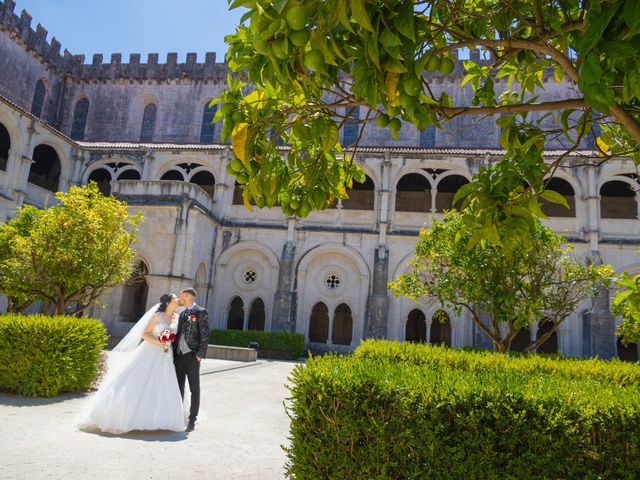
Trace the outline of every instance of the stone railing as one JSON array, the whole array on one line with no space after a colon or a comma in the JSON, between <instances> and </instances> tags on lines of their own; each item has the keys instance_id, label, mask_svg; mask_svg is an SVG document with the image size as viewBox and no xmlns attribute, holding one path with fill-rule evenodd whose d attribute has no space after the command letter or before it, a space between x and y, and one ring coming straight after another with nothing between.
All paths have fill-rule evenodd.
<instances>
[{"instance_id":1,"label":"stone railing","mask_svg":"<svg viewBox=\"0 0 640 480\"><path fill-rule=\"evenodd\" d=\"M152 205L165 204L174 204L178 202L190 201L197 204L208 213L213 213L214 201L204 190L197 185L188 182L164 180L154 181L126 180L123 180L114 182L112 192L115 196L135 205L154 204Z\"/></svg>"}]
</instances>

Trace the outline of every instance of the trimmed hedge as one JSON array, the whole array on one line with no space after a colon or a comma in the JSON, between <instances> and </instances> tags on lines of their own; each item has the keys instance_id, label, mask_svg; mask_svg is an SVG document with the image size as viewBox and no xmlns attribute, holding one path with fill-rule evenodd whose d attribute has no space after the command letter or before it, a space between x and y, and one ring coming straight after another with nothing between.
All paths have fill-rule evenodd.
<instances>
[{"instance_id":1,"label":"trimmed hedge","mask_svg":"<svg viewBox=\"0 0 640 480\"><path fill-rule=\"evenodd\" d=\"M214 344L241 347L247 347L250 342L258 342L260 346L259 351L263 351L268 350L276 352L285 352L292 358L296 359L305 355L304 342L304 335L299 333L283 332L270 332L250 330L246 331L236 330L212 330L210 333L210 343Z\"/></svg>"},{"instance_id":2,"label":"trimmed hedge","mask_svg":"<svg viewBox=\"0 0 640 480\"><path fill-rule=\"evenodd\" d=\"M443 361L439 369L360 356L347 357L328 356L309 359L305 365L296 366L290 378L291 445L287 448L287 474L294 479L316 478L362 480L410 479L593 479L637 479L640 471L640 394L635 387L622 386L588 377L572 378L555 374L529 374L511 370L502 372L493 368L475 371L448 367Z\"/></svg>"},{"instance_id":3,"label":"trimmed hedge","mask_svg":"<svg viewBox=\"0 0 640 480\"><path fill-rule=\"evenodd\" d=\"M513 353L508 355L487 351L471 351L452 349L440 346L385 340L365 340L354 352L355 357L410 364L436 369L443 366L475 372L490 370L528 374L553 374L568 378L589 378L608 381L618 385L640 387L640 365L615 359L604 361L596 359L582 359L542 355Z\"/></svg>"},{"instance_id":4,"label":"trimmed hedge","mask_svg":"<svg viewBox=\"0 0 640 480\"><path fill-rule=\"evenodd\" d=\"M106 343L107 337L105 327L98 320L65 316L50 317L38 315L27 316L17 315L0 315L0 389L28 396L52 397L64 392L76 391L88 388L98 373L101 352Z\"/></svg>"}]
</instances>

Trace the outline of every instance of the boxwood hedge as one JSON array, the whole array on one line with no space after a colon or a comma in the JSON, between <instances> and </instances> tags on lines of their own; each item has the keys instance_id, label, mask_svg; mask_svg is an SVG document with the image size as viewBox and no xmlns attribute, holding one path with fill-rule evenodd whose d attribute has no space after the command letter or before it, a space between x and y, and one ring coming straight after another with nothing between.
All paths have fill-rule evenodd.
<instances>
[{"instance_id":1,"label":"boxwood hedge","mask_svg":"<svg viewBox=\"0 0 640 480\"><path fill-rule=\"evenodd\" d=\"M316 478L361 480L412 479L637 479L640 471L640 394L637 388L599 379L593 375L569 375L512 369L484 368L468 369L465 362L448 364L446 360L426 366L419 363L368 357L361 353L350 357L329 356L313 358L293 370L290 380L291 397L288 409L291 419L290 444L287 448L287 474L294 479ZM466 352L439 350L449 359Z\"/></svg>"},{"instance_id":2,"label":"boxwood hedge","mask_svg":"<svg viewBox=\"0 0 640 480\"><path fill-rule=\"evenodd\" d=\"M60 316L52 317L42 316L0 315L0 389L28 396L37 396L50 397L65 392L82 390L90 386L98 371L100 354L106 343L107 335L102 323L95 319Z\"/></svg>"},{"instance_id":3,"label":"boxwood hedge","mask_svg":"<svg viewBox=\"0 0 640 480\"><path fill-rule=\"evenodd\" d=\"M261 351L283 352L290 356L290 358L296 359L303 356L305 352L304 345L304 335L299 333L283 332L270 332L250 330L246 331L236 330L211 330L209 339L212 344L242 347L246 347L252 342L258 342Z\"/></svg>"}]
</instances>

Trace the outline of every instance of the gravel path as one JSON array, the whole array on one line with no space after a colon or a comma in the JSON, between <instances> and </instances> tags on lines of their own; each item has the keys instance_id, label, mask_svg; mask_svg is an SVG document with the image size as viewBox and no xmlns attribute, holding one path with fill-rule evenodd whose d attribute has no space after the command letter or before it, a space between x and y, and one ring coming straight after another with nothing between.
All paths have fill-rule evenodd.
<instances>
[{"instance_id":1,"label":"gravel path","mask_svg":"<svg viewBox=\"0 0 640 480\"><path fill-rule=\"evenodd\" d=\"M283 405L288 392L284 385L295 363L260 360L251 364L205 359L201 371L201 409L206 416L192 433L142 432L119 436L78 431L72 426L75 416L83 402L87 402L87 395L65 395L51 399L33 399L0 393L0 479L138 479L203 479L236 480L244 479L279 480L284 478L285 455L281 446L287 442L289 423Z\"/></svg>"}]
</instances>

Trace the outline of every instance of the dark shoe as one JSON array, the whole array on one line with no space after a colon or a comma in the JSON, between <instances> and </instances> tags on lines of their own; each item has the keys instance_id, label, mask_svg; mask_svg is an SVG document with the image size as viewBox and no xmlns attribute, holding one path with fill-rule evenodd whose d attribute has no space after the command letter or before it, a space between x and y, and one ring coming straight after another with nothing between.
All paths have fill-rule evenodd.
<instances>
[{"instance_id":1,"label":"dark shoe","mask_svg":"<svg viewBox=\"0 0 640 480\"><path fill-rule=\"evenodd\" d=\"M192 432L195 428L195 423L190 421L189 421L187 426L185 430L185 432Z\"/></svg>"}]
</instances>

